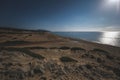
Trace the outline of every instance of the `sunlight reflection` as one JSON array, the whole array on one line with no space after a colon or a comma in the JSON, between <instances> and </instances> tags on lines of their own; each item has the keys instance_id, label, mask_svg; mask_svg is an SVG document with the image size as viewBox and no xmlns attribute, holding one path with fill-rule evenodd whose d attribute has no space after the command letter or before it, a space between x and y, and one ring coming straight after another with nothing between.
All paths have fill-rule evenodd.
<instances>
[{"instance_id":1,"label":"sunlight reflection","mask_svg":"<svg viewBox=\"0 0 120 80\"><path fill-rule=\"evenodd\" d=\"M113 45L117 45L119 40L118 37L119 39L120 33L118 32L103 32L99 40L100 40L101 43L106 44Z\"/></svg>"}]
</instances>

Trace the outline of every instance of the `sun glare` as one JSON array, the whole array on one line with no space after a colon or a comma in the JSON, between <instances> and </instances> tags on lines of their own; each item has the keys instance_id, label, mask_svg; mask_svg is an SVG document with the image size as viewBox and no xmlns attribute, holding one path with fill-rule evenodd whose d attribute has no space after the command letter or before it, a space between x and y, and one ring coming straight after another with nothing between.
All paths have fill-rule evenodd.
<instances>
[{"instance_id":1,"label":"sun glare","mask_svg":"<svg viewBox=\"0 0 120 80\"><path fill-rule=\"evenodd\" d=\"M107 2L106 2L109 6L108 7L112 6L111 7L113 6L116 7L117 12L119 12L120 10L120 0L107 0Z\"/></svg>"},{"instance_id":2,"label":"sun glare","mask_svg":"<svg viewBox=\"0 0 120 80\"><path fill-rule=\"evenodd\" d=\"M100 42L104 44L108 44L117 45L117 43L116 43L118 39L116 38L119 38L120 33L118 32L103 32L99 40L100 40Z\"/></svg>"},{"instance_id":3,"label":"sun glare","mask_svg":"<svg viewBox=\"0 0 120 80\"><path fill-rule=\"evenodd\" d=\"M108 0L108 2L114 4L112 3L116 3L120 1L118 0Z\"/></svg>"}]
</instances>

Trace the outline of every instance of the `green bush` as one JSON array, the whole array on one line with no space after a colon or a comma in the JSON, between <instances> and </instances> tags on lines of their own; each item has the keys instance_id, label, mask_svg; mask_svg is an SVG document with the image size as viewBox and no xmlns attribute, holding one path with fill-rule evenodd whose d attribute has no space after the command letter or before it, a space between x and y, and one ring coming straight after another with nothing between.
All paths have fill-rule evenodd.
<instances>
[{"instance_id":1,"label":"green bush","mask_svg":"<svg viewBox=\"0 0 120 80\"><path fill-rule=\"evenodd\" d=\"M66 50L70 49L70 47L63 46L58 49Z\"/></svg>"},{"instance_id":2,"label":"green bush","mask_svg":"<svg viewBox=\"0 0 120 80\"><path fill-rule=\"evenodd\" d=\"M103 53L107 53L109 52L99 49L95 49L92 51L98 51Z\"/></svg>"},{"instance_id":3,"label":"green bush","mask_svg":"<svg viewBox=\"0 0 120 80\"><path fill-rule=\"evenodd\" d=\"M92 66L89 64L85 64L87 65L83 65L88 69L92 69Z\"/></svg>"},{"instance_id":4,"label":"green bush","mask_svg":"<svg viewBox=\"0 0 120 80\"><path fill-rule=\"evenodd\" d=\"M24 47L27 49L48 49L45 47Z\"/></svg>"},{"instance_id":5,"label":"green bush","mask_svg":"<svg viewBox=\"0 0 120 80\"><path fill-rule=\"evenodd\" d=\"M78 50L84 50L85 52L85 49L78 47L74 47L70 49L73 51Z\"/></svg>"},{"instance_id":6,"label":"green bush","mask_svg":"<svg viewBox=\"0 0 120 80\"><path fill-rule=\"evenodd\" d=\"M75 60L69 57L62 57L59 59L63 62L77 62L77 60Z\"/></svg>"},{"instance_id":7,"label":"green bush","mask_svg":"<svg viewBox=\"0 0 120 80\"><path fill-rule=\"evenodd\" d=\"M27 41L7 41L3 43L0 43L1 46L7 46L5 45L9 46L21 44L31 43Z\"/></svg>"},{"instance_id":8,"label":"green bush","mask_svg":"<svg viewBox=\"0 0 120 80\"><path fill-rule=\"evenodd\" d=\"M36 54L24 48L6 48L6 50L11 51L17 51L22 52L26 54L35 58L42 59L44 59L44 57L38 54Z\"/></svg>"},{"instance_id":9,"label":"green bush","mask_svg":"<svg viewBox=\"0 0 120 80\"><path fill-rule=\"evenodd\" d=\"M48 49L59 49L56 47L51 47Z\"/></svg>"}]
</instances>

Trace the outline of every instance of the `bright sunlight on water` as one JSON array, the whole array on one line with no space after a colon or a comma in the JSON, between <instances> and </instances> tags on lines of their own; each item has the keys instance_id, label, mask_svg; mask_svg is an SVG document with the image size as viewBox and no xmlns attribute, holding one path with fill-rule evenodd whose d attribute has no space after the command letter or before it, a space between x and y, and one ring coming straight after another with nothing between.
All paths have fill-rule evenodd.
<instances>
[{"instance_id":1,"label":"bright sunlight on water","mask_svg":"<svg viewBox=\"0 0 120 80\"><path fill-rule=\"evenodd\" d=\"M55 34L57 34L61 36L70 37L74 38L81 39L94 42L98 42L98 43L111 45L115 46L119 46L120 48L120 32L55 32Z\"/></svg>"},{"instance_id":2,"label":"bright sunlight on water","mask_svg":"<svg viewBox=\"0 0 120 80\"><path fill-rule=\"evenodd\" d=\"M120 46L120 32L103 32L100 38L99 37L99 42L103 43L104 44L115 45L113 46L117 45L115 46Z\"/></svg>"}]
</instances>

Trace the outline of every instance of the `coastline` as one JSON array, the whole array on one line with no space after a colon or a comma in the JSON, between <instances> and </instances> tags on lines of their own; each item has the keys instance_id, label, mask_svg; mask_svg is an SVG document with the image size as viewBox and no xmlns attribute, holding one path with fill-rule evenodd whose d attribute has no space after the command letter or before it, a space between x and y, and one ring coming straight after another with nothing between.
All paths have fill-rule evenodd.
<instances>
[{"instance_id":1,"label":"coastline","mask_svg":"<svg viewBox=\"0 0 120 80\"><path fill-rule=\"evenodd\" d=\"M43 41L45 40L39 41L40 40L34 41L34 38L31 43L31 40L29 44L29 40L28 43L24 43L27 45L25 46L36 46L36 45L39 46L44 46L48 47L50 46L46 44L48 44L52 45L53 44L57 46L60 46L59 42L63 42L63 46L68 46L75 47L73 46L80 47L81 47L89 51L90 50L92 50L96 48L104 50L110 52L108 53L112 53L114 55L120 56L119 54L120 52L120 47L110 45L106 44L99 43L85 40L74 38L61 36L53 33L54 32L49 32L45 30L44 32L48 34L46 35L52 35L53 39L53 40L48 41L50 40L45 41L47 40ZM8 29L3 29L6 30L5 32L5 34L12 34L12 35L17 34L23 34L21 35L27 34L27 35L31 34L31 33L36 35L40 33L40 31L36 31L32 30L28 31L30 30L24 30L26 31L17 29L18 32L17 33L13 31L17 30L15 29L11 29L13 30L9 29L9 31L9 33L6 32L7 30L8 32ZM13 45L13 47L21 47L25 45L19 44L17 45ZM68 44L65 43L69 42L68 43ZM59 43L54 43L57 42ZM10 47L9 45L8 47Z\"/></svg>"},{"instance_id":2,"label":"coastline","mask_svg":"<svg viewBox=\"0 0 120 80\"><path fill-rule=\"evenodd\" d=\"M120 32L114 32L116 31L112 32L114 31L107 32L109 31L105 32L99 32L101 31L95 32L94 31L92 32L87 31L89 32L81 32L77 31L79 32L52 32L55 34L66 37L70 38L79 39L77 40L81 39L86 41L98 43L111 45L114 46L120 47L119 40L120 40L119 36Z\"/></svg>"},{"instance_id":3,"label":"coastline","mask_svg":"<svg viewBox=\"0 0 120 80\"><path fill-rule=\"evenodd\" d=\"M42 80L43 78L46 80L51 80L49 79L56 80L80 80L78 79L85 80L97 80L98 78L102 78L99 80L119 80L120 78L120 74L119 76L120 70L120 53L120 48L118 47L111 46L87 41L79 39L70 38L66 37L62 37L51 33L52 32L30 32L26 34L26 31L24 34L24 31L17 33L13 29L12 33L4 33L0 34L0 61L1 59L0 68L0 75L4 77L0 77L2 79L0 80L11 79L20 80L22 74L22 79L25 80L29 79L32 80ZM6 78L6 74L8 75ZM12 78L9 76L13 76ZM92 74L97 74L95 75Z\"/></svg>"},{"instance_id":4,"label":"coastline","mask_svg":"<svg viewBox=\"0 0 120 80\"><path fill-rule=\"evenodd\" d=\"M88 50L91 50L95 48L99 48L103 50L105 50L111 53L115 53L112 55L117 54L115 55L120 56L119 52L120 54L120 47L106 44L99 43L85 40L73 38L69 37L65 37L58 35L56 35L67 39L69 39L75 41L77 41L79 43L84 43L82 44L87 45L86 48L87 49L88 47ZM89 48L89 46L90 46L90 47Z\"/></svg>"}]
</instances>

